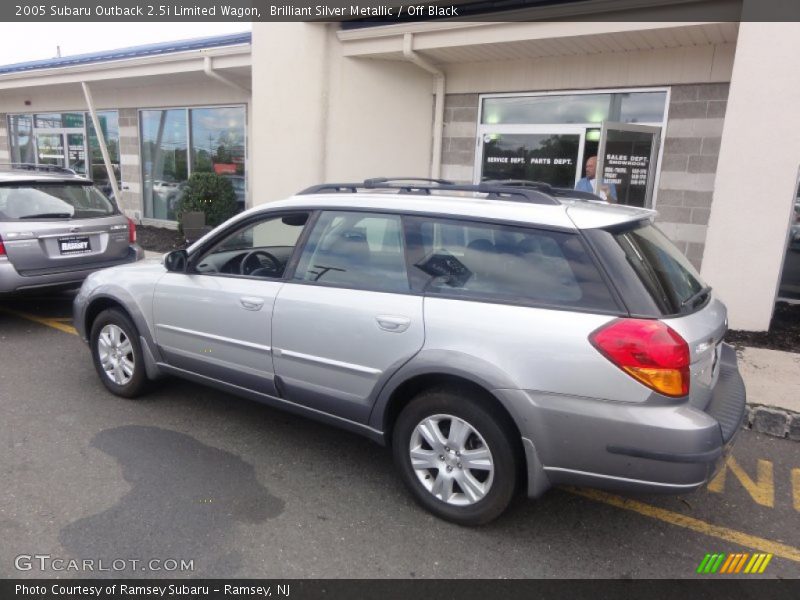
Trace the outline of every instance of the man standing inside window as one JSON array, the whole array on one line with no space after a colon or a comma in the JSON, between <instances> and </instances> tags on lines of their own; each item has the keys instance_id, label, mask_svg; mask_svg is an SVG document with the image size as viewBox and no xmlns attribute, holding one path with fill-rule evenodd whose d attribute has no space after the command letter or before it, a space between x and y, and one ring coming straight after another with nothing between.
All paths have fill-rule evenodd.
<instances>
[{"instance_id":1,"label":"man standing inside window","mask_svg":"<svg viewBox=\"0 0 800 600\"><path fill-rule=\"evenodd\" d=\"M586 160L585 167L585 177L581 178L575 186L576 190L594 193L610 203L617 203L617 194L615 185L612 183L601 182L598 186L596 179L597 156L591 156Z\"/></svg>"}]
</instances>

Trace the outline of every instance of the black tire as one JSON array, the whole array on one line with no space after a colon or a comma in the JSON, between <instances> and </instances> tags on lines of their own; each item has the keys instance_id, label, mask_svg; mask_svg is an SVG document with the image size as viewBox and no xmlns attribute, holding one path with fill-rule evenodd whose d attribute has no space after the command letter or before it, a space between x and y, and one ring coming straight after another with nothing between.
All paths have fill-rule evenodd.
<instances>
[{"instance_id":1,"label":"black tire","mask_svg":"<svg viewBox=\"0 0 800 600\"><path fill-rule=\"evenodd\" d=\"M418 503L434 514L446 520L463 525L480 525L490 522L502 514L513 498L516 490L518 467L518 453L515 449L515 437L510 427L489 412L470 392L460 393L453 390L434 390L424 392L411 401L401 412L394 426L392 442L394 459L399 469L404 482ZM494 467L490 485L482 498L467 505L455 505L437 497L424 486L411 462L410 449L416 427L429 417L435 415L449 415L465 421L479 435L470 438L477 447L488 446ZM425 479L438 477L438 469L419 471ZM456 466L451 463L451 471L461 468L460 461ZM444 428L453 422L445 419L441 423ZM456 492L460 489L457 482L453 487ZM464 491L461 498L468 499ZM433 447L423 443L433 451Z\"/></svg>"},{"instance_id":2,"label":"black tire","mask_svg":"<svg viewBox=\"0 0 800 600\"><path fill-rule=\"evenodd\" d=\"M108 309L101 312L93 322L90 337L90 345L94 366L102 382L109 391L116 395L130 399L138 397L148 390L150 382L146 374L143 355L140 343L138 330L127 315L118 309ZM106 326L117 326L124 336L130 343L130 352L127 356L128 360L133 363L133 370L129 380L121 384L114 381L103 367L100 357L99 340L101 333Z\"/></svg>"}]
</instances>

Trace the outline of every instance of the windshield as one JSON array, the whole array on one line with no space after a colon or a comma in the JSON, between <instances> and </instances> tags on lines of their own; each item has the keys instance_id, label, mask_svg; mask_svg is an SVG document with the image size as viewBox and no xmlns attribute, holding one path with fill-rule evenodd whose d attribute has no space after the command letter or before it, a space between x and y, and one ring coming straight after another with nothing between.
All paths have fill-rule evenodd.
<instances>
[{"instance_id":1,"label":"windshield","mask_svg":"<svg viewBox=\"0 0 800 600\"><path fill-rule=\"evenodd\" d=\"M79 219L109 216L118 212L114 204L92 185L78 184L63 184L28 183L0 186L0 220L4 221L40 219Z\"/></svg>"},{"instance_id":2,"label":"windshield","mask_svg":"<svg viewBox=\"0 0 800 600\"><path fill-rule=\"evenodd\" d=\"M707 299L710 290L702 280L699 274L688 260L667 238L659 229L649 224L638 228L617 234L615 238L622 248L631 264L650 293L666 314L674 314L690 311Z\"/></svg>"}]
</instances>

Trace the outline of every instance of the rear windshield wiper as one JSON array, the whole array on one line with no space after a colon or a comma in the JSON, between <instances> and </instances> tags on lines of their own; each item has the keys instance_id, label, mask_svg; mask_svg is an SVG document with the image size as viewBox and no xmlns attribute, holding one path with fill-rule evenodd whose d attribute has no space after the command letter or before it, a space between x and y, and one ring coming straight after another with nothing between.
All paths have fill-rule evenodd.
<instances>
[{"instance_id":1,"label":"rear windshield wiper","mask_svg":"<svg viewBox=\"0 0 800 600\"><path fill-rule=\"evenodd\" d=\"M41 213L39 214L26 215L19 217L20 220L24 219L43 218L70 218L74 215L70 213Z\"/></svg>"},{"instance_id":2,"label":"rear windshield wiper","mask_svg":"<svg viewBox=\"0 0 800 600\"><path fill-rule=\"evenodd\" d=\"M682 308L689 304L692 304L707 294L712 290L711 286L705 286L695 293L681 302L681 308Z\"/></svg>"}]
</instances>

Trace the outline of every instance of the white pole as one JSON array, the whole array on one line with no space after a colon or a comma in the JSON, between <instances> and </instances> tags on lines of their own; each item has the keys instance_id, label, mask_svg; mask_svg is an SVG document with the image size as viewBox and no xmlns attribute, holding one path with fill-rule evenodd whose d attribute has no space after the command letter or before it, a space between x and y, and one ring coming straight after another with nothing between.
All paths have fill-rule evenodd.
<instances>
[{"instance_id":1,"label":"white pole","mask_svg":"<svg viewBox=\"0 0 800 600\"><path fill-rule=\"evenodd\" d=\"M98 116L97 116L89 86L85 81L81 83L97 137L104 163L109 179L116 203L121 209L121 197L119 189L108 152L103 132L101 128ZM91 148L87 162L87 168L91 170Z\"/></svg>"}]
</instances>

